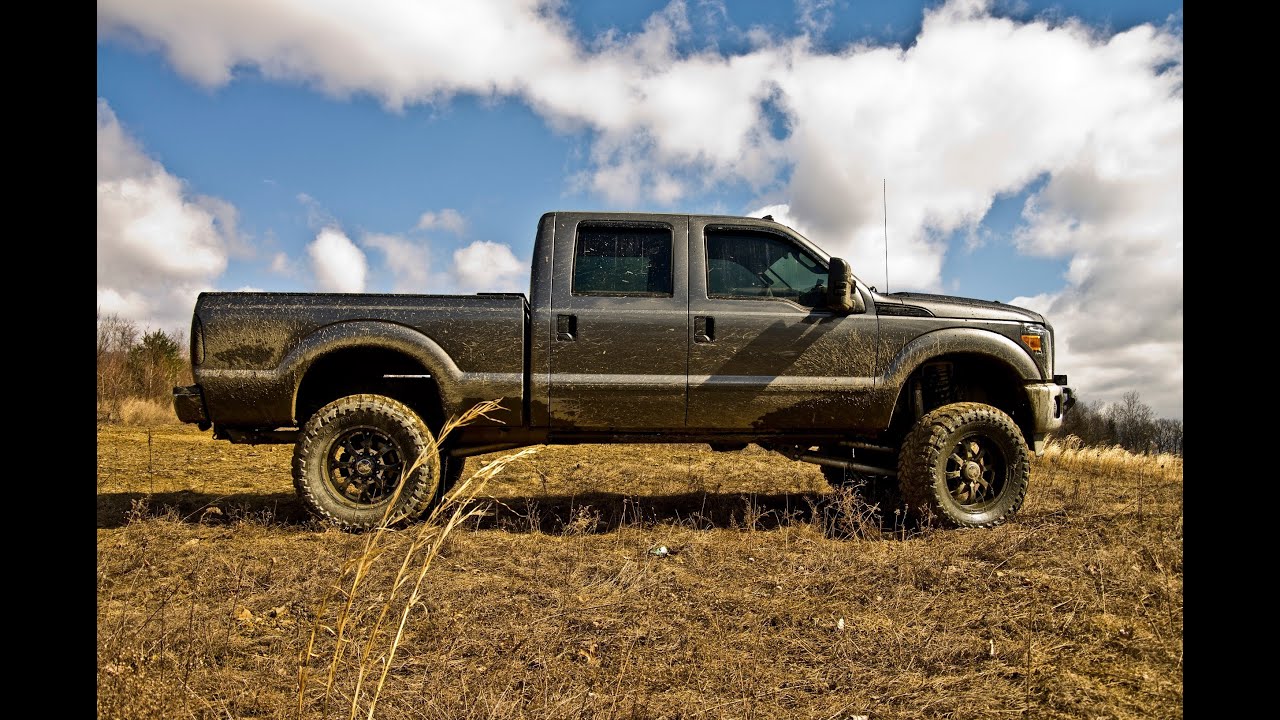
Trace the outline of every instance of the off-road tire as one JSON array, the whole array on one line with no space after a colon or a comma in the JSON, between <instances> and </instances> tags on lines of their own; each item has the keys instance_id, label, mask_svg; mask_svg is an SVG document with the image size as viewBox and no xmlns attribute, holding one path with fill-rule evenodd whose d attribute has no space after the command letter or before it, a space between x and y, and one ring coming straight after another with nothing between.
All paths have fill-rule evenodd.
<instances>
[{"instance_id":1,"label":"off-road tire","mask_svg":"<svg viewBox=\"0 0 1280 720\"><path fill-rule=\"evenodd\" d=\"M1016 513L1025 499L1030 473L1029 452L1020 429L1006 413L990 405L972 402L961 402L943 406L924 415L908 433L899 458L899 478L904 499L914 514L933 517L952 527L992 527L1003 522Z\"/></svg>"},{"instance_id":2,"label":"off-road tire","mask_svg":"<svg viewBox=\"0 0 1280 720\"><path fill-rule=\"evenodd\" d=\"M391 398L373 394L358 394L340 398L319 409L305 423L295 448L292 467L295 487L301 500L313 513L347 530L373 529L385 521L389 526L424 514L440 498L439 463L427 461L420 462L406 480L393 509L387 510L400 476L427 452L439 452L433 435L421 418L407 406Z\"/></svg>"}]
</instances>

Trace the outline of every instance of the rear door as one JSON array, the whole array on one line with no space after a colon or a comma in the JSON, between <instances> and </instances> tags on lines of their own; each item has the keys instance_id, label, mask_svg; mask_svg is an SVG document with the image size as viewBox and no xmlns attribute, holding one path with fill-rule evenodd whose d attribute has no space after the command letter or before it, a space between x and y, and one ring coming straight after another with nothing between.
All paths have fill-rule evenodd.
<instances>
[{"instance_id":1,"label":"rear door","mask_svg":"<svg viewBox=\"0 0 1280 720\"><path fill-rule=\"evenodd\" d=\"M553 272L549 410L552 428L625 431L684 427L686 410L689 328L688 299L688 216L599 216L559 213L556 219Z\"/></svg>"}]
</instances>

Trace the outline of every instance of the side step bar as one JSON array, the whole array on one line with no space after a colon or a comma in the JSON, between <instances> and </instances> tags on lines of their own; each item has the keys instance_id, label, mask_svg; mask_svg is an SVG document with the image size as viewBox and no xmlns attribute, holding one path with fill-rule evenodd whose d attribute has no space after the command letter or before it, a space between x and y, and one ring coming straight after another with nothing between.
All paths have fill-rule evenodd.
<instances>
[{"instance_id":1,"label":"side step bar","mask_svg":"<svg viewBox=\"0 0 1280 720\"><path fill-rule=\"evenodd\" d=\"M840 468L866 474L897 477L897 468L890 468L878 467L826 455L810 450L783 453L795 460L821 465Z\"/></svg>"}]
</instances>

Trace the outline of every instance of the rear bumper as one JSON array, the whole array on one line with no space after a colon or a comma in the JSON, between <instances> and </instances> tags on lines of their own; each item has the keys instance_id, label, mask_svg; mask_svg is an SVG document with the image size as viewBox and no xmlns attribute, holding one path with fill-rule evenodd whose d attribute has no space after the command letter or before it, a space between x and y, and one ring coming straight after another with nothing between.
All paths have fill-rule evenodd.
<instances>
[{"instance_id":1,"label":"rear bumper","mask_svg":"<svg viewBox=\"0 0 1280 720\"><path fill-rule=\"evenodd\" d=\"M1026 389L1032 410L1033 431L1030 440L1035 454L1039 455L1043 453L1046 436L1062 427L1065 414L1076 401L1074 390L1067 385L1067 375L1056 375L1052 383L1036 383L1027 385Z\"/></svg>"},{"instance_id":2,"label":"rear bumper","mask_svg":"<svg viewBox=\"0 0 1280 720\"><path fill-rule=\"evenodd\" d=\"M173 387L173 401L176 414L183 423L195 423L203 430L208 429L210 425L205 406L202 391L198 384L187 386Z\"/></svg>"}]
</instances>

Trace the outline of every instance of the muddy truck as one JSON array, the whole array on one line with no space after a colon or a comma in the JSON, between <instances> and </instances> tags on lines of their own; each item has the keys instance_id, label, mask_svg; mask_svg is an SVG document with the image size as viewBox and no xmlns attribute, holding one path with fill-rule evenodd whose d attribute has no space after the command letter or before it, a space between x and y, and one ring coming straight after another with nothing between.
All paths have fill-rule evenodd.
<instances>
[{"instance_id":1,"label":"muddy truck","mask_svg":"<svg viewBox=\"0 0 1280 720\"><path fill-rule=\"evenodd\" d=\"M1042 453L1047 434L1059 428L1074 396L1065 375L1055 374L1053 329L1041 314L997 302L905 292L881 293L852 274L850 266L771 218L639 213L549 212L538 221L528 293L457 295L206 292L196 302L190 335L194 385L173 389L178 417L233 443L294 443L292 474L300 498L312 512L350 530L410 520L429 511L462 473L466 457L540 444L704 442L717 451L733 452L754 443L795 460L819 464L832 484L856 484L876 502L895 497L909 510L961 527L993 527L1018 511L1028 489L1031 452ZM498 408L436 440L448 420L487 400Z\"/></svg>"}]
</instances>

